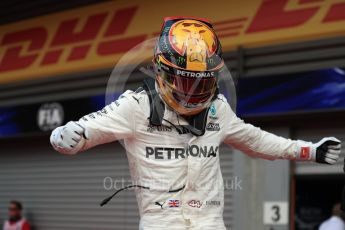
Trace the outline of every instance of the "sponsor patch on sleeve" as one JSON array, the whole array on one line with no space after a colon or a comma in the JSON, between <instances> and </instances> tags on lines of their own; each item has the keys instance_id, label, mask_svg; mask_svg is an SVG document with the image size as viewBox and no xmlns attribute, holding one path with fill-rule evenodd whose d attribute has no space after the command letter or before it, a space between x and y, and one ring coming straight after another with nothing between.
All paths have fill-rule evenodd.
<instances>
[{"instance_id":1,"label":"sponsor patch on sleeve","mask_svg":"<svg viewBox=\"0 0 345 230\"><path fill-rule=\"evenodd\" d=\"M301 147L301 151L300 156L301 159L305 159L306 160L310 158L310 147Z\"/></svg>"}]
</instances>

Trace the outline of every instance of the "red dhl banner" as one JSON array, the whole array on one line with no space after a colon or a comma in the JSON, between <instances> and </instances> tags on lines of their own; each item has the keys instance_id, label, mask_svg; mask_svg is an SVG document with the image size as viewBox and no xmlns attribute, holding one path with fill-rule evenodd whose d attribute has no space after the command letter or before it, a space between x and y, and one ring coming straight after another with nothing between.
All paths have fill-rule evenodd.
<instances>
[{"instance_id":1,"label":"red dhl banner","mask_svg":"<svg viewBox=\"0 0 345 230\"><path fill-rule=\"evenodd\" d=\"M345 1L333 0L248 0L186 1L148 0L142 1L134 0L130 1L118 0L80 8L1 26L0 27L0 83L44 77L68 73L85 71L114 66L124 53L138 44L144 43L138 48L148 56L152 53L153 43L143 42L158 35L162 23L162 19L167 16L186 15L209 18L213 23L216 31L220 38L225 52L240 46L249 47L332 36L345 35ZM142 59L139 54L138 60Z\"/></svg>"}]
</instances>

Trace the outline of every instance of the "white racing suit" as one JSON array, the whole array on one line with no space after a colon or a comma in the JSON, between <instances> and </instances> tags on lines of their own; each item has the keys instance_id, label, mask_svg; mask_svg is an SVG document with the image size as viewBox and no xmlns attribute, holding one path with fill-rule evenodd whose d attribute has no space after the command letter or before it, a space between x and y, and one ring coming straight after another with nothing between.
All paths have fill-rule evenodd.
<instances>
[{"instance_id":1,"label":"white racing suit","mask_svg":"<svg viewBox=\"0 0 345 230\"><path fill-rule=\"evenodd\" d=\"M188 123L169 108L165 109L163 122L161 126L151 126L148 119L150 112L149 99L145 91L135 92L128 90L116 101L107 106L102 110L83 117L79 120L79 124L84 127L86 137L68 154L73 154L90 148L96 145L123 139L128 157L131 176L135 184L150 188L136 188L136 195L141 218L140 223L140 229L148 230L163 229L226 229L223 220L224 190L219 158L219 145L224 142L248 154L270 159L284 158L289 159L299 159L299 148L304 145L309 146L310 142L294 141L276 136L244 122L235 115L223 95L219 94L212 104L208 114L205 134L197 137L185 131L184 126Z\"/></svg>"}]
</instances>

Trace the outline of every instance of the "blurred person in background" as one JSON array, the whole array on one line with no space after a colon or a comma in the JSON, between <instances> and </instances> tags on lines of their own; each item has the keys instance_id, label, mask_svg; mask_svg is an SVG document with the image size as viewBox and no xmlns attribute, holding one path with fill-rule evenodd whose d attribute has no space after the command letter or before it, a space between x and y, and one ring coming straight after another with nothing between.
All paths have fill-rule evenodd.
<instances>
[{"instance_id":1,"label":"blurred person in background","mask_svg":"<svg viewBox=\"0 0 345 230\"><path fill-rule=\"evenodd\" d=\"M332 216L328 219L326 220L320 225L319 230L345 230L344 214L343 213L341 209L341 205L342 204L338 203L334 205L332 211Z\"/></svg>"},{"instance_id":2,"label":"blurred person in background","mask_svg":"<svg viewBox=\"0 0 345 230\"><path fill-rule=\"evenodd\" d=\"M11 201L9 204L8 212L9 218L7 221L5 221L3 228L3 230L29 230L31 229L29 223L25 220L27 219L23 218L22 213L23 207L21 203L17 201Z\"/></svg>"},{"instance_id":3,"label":"blurred person in background","mask_svg":"<svg viewBox=\"0 0 345 230\"><path fill-rule=\"evenodd\" d=\"M54 149L63 154L75 154L98 145L124 139L130 167L131 175L135 185L121 189L103 203L107 202L121 190L132 187L137 187L136 192L140 215L140 229L156 230L161 229L213 229L222 230L226 229L223 221L224 193L223 179L220 168L219 147L222 142L237 148L250 155L267 159L281 159L311 161L326 164L333 164L337 162L340 152L340 141L333 137L323 139L317 143L286 139L264 131L241 120L232 110L225 97L218 90L218 81L222 76L225 67L220 43L209 21L204 19L188 17L171 17L165 19L154 53L153 62L156 77L146 79L143 86L135 91L128 90L115 101L99 111L83 117L78 121L71 121L53 131L50 140Z\"/></svg>"}]
</instances>

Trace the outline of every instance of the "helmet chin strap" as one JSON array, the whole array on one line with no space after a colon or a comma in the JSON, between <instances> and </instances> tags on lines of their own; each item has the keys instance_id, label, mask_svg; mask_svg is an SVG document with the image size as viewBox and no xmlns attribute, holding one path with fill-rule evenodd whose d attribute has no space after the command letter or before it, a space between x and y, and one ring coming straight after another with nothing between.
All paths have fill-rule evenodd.
<instances>
[{"instance_id":1,"label":"helmet chin strap","mask_svg":"<svg viewBox=\"0 0 345 230\"><path fill-rule=\"evenodd\" d=\"M158 126L163 124L162 123L166 106L159 94L156 88L156 81L151 78L145 78L143 88L144 88L149 98L150 106L150 115L149 119L150 125ZM184 127L191 133L196 136L200 136L204 135L207 121L207 117L209 109L209 107L203 110L199 113L195 115L191 116L186 116L180 115L185 118L188 123L188 125ZM217 89L214 96L213 101L217 97L218 89Z\"/></svg>"}]
</instances>

